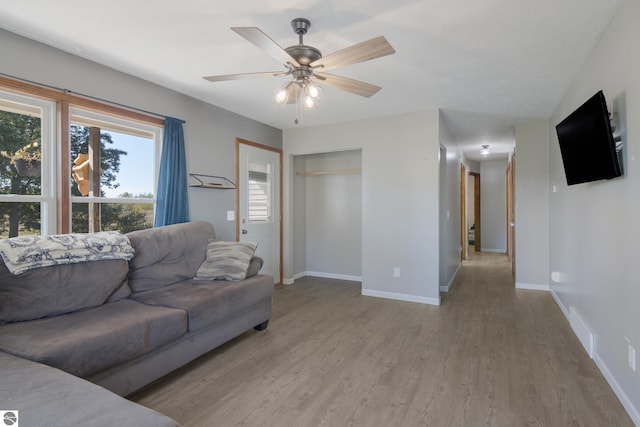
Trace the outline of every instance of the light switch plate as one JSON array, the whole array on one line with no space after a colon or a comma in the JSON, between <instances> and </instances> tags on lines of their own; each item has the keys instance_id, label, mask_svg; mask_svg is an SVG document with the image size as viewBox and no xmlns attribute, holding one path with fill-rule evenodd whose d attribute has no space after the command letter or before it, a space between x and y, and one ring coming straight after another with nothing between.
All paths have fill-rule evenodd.
<instances>
[{"instance_id":1,"label":"light switch plate","mask_svg":"<svg viewBox=\"0 0 640 427\"><path fill-rule=\"evenodd\" d=\"M234 210L231 210L227 211L227 221L235 221L235 212Z\"/></svg>"}]
</instances>

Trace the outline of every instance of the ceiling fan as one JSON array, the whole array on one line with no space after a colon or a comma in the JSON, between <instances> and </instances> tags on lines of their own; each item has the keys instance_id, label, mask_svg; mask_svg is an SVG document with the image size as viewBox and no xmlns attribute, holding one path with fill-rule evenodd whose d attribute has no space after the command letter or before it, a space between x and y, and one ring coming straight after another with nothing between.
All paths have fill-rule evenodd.
<instances>
[{"instance_id":1,"label":"ceiling fan","mask_svg":"<svg viewBox=\"0 0 640 427\"><path fill-rule=\"evenodd\" d=\"M364 82L328 73L326 71L339 67L362 62L374 59L395 53L394 49L383 36L377 37L348 47L323 57L320 51L316 47L303 44L303 37L311 26L310 20L303 18L297 18L290 21L294 31L298 36L299 43L284 49L257 27L231 27L232 30L277 60L284 63L285 71L258 72L202 77L211 82L224 81L258 77L291 75L292 79L273 94L277 102L283 104L301 103L304 108L309 109L313 107L323 91L314 83L319 83L365 97L370 97L379 91L381 87Z\"/></svg>"}]
</instances>

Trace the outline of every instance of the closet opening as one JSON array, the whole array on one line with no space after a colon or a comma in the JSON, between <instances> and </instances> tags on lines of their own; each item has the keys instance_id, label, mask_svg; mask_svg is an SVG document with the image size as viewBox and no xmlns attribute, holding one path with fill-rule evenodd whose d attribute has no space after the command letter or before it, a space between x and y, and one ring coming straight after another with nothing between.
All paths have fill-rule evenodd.
<instances>
[{"instance_id":1,"label":"closet opening","mask_svg":"<svg viewBox=\"0 0 640 427\"><path fill-rule=\"evenodd\" d=\"M349 150L345 151L298 155L293 157L292 197L293 279L310 276L356 281L362 282L362 150Z\"/></svg>"}]
</instances>

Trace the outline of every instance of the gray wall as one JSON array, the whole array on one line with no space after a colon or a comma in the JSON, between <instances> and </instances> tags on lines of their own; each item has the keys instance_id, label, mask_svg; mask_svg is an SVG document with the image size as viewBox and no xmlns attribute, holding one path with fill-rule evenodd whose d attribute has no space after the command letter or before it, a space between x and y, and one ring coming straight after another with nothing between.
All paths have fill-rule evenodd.
<instances>
[{"instance_id":1,"label":"gray wall","mask_svg":"<svg viewBox=\"0 0 640 427\"><path fill-rule=\"evenodd\" d=\"M548 289L549 279L549 236L546 231L549 227L549 184L548 173L549 169L548 150L549 124L544 120L517 125L515 134L516 142L515 181L516 196L515 200L516 246L516 288Z\"/></svg>"},{"instance_id":2,"label":"gray wall","mask_svg":"<svg viewBox=\"0 0 640 427\"><path fill-rule=\"evenodd\" d=\"M283 132L284 166L285 218L293 215L292 194L293 156L314 153L362 149L362 294L434 304L439 304L438 187L438 111L434 109L422 112L340 124L300 129L288 129ZM293 275L292 228L285 220L284 277L290 280ZM400 277L393 277L393 267L400 268Z\"/></svg>"},{"instance_id":3,"label":"gray wall","mask_svg":"<svg viewBox=\"0 0 640 427\"><path fill-rule=\"evenodd\" d=\"M628 365L628 344L640 351L640 226L640 172L637 165L640 155L640 56L636 54L640 33L640 2L633 0L623 0L617 13L550 120L549 134L550 186L556 186L558 192L549 194L550 214L549 255L550 271L560 278L559 282L551 282L552 292L567 316L573 311L578 313L595 336L594 359L637 425L640 425L640 371L633 372ZM567 187L554 126L601 88L604 92L610 107L615 103L625 124L627 159L625 177Z\"/></svg>"},{"instance_id":4,"label":"gray wall","mask_svg":"<svg viewBox=\"0 0 640 427\"><path fill-rule=\"evenodd\" d=\"M439 139L441 146L440 156L439 187L439 231L440 235L439 244L439 286L442 291L448 290L461 264L461 244L460 240L461 226L461 198L460 189L461 185L460 178L461 158L457 149L456 141L442 117L440 115L439 132Z\"/></svg>"},{"instance_id":5,"label":"gray wall","mask_svg":"<svg viewBox=\"0 0 640 427\"><path fill-rule=\"evenodd\" d=\"M507 159L499 160L485 161L481 163L480 172L481 176L480 180L481 184L481 239L482 251L504 253L507 251L506 240L506 175Z\"/></svg>"},{"instance_id":6,"label":"gray wall","mask_svg":"<svg viewBox=\"0 0 640 427\"><path fill-rule=\"evenodd\" d=\"M235 182L235 138L238 137L278 148L282 146L282 131L148 82L0 29L0 72L22 78L162 114L187 120L184 127L187 156L188 172L226 176ZM235 241L235 223L226 221L226 210L235 210L235 191L191 188L188 193L192 220L203 220L213 223L220 238Z\"/></svg>"}]
</instances>

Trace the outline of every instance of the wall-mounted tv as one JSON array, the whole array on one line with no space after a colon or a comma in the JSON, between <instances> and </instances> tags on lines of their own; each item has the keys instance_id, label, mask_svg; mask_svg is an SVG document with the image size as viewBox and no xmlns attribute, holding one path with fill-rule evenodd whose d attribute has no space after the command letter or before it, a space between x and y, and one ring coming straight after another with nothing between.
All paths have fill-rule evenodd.
<instances>
[{"instance_id":1,"label":"wall-mounted tv","mask_svg":"<svg viewBox=\"0 0 640 427\"><path fill-rule=\"evenodd\" d=\"M568 186L598 180L615 178L622 175L619 154L616 150L616 143L613 136L608 109L603 92L599 91L556 126L557 133L566 177Z\"/></svg>"}]
</instances>

